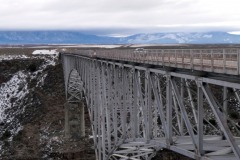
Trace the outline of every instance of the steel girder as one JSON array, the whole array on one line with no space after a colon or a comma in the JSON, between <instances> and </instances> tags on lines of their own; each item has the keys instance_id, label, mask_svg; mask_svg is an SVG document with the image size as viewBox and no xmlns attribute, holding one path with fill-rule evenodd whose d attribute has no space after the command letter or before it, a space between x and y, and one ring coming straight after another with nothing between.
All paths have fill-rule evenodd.
<instances>
[{"instance_id":1,"label":"steel girder","mask_svg":"<svg viewBox=\"0 0 240 160\"><path fill-rule=\"evenodd\" d=\"M76 98L80 94L80 99L85 98L92 126L95 151L98 160L114 159L151 159L159 149L166 148L192 158L199 159L211 159L226 158L240 159L240 153L239 148L240 140L238 120L231 117L226 110L228 110L226 101L231 101L231 105L239 110L239 93L240 85L237 83L196 76L140 66L136 66L117 62L101 60L74 55L67 54L63 54L62 57L67 98L72 97ZM226 90L233 91L230 95Z\"/></svg>"}]
</instances>

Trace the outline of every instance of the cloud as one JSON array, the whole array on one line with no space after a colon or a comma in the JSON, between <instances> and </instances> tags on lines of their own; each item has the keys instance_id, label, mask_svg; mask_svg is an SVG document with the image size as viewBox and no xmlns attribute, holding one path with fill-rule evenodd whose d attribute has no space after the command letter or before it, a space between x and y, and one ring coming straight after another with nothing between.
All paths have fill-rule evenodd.
<instances>
[{"instance_id":1,"label":"cloud","mask_svg":"<svg viewBox=\"0 0 240 160\"><path fill-rule=\"evenodd\" d=\"M240 24L239 22L240 12L239 8L240 4L239 0L185 0L101 0L33 0L7 0L0 0L0 29L33 29L37 30L48 29L57 29L66 30L71 29L91 31L92 30L98 30L102 33L107 33L112 34L116 32L150 32L173 31L179 31L224 30L228 31L235 30L240 30Z\"/></svg>"}]
</instances>

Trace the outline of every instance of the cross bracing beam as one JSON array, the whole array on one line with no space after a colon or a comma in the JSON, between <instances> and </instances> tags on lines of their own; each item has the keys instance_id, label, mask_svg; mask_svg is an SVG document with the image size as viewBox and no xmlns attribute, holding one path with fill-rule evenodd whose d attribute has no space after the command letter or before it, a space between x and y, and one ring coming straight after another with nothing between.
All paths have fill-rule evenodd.
<instances>
[{"instance_id":1,"label":"cross bracing beam","mask_svg":"<svg viewBox=\"0 0 240 160\"><path fill-rule=\"evenodd\" d=\"M150 159L154 156L156 152L162 148L166 148L195 159L216 159L217 153L223 158L233 157L239 160L239 150L240 140L238 133L239 131L237 115L234 118L230 115L222 116L225 114L224 107L219 105L224 103L225 99L232 102L226 106L239 110L239 91L240 87L239 83L207 77L202 77L191 74L177 72L143 66L137 66L120 62L90 58L78 55L62 54L66 90L66 94L81 100L85 99L87 105L92 127L94 143L97 158L102 160L109 159ZM221 92L223 87L226 87L234 92L228 92L228 95L222 96ZM78 74L71 74L74 70ZM223 117L227 117L225 121Z\"/></svg>"}]
</instances>

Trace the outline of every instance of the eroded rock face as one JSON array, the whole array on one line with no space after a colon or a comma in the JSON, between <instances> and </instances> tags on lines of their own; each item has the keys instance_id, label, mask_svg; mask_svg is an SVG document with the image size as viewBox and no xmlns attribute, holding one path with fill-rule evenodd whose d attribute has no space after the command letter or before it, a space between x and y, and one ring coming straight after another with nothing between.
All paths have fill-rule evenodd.
<instances>
[{"instance_id":1,"label":"eroded rock face","mask_svg":"<svg viewBox=\"0 0 240 160\"><path fill-rule=\"evenodd\" d=\"M64 82L62 66L57 56L53 55L42 55L38 56L11 58L11 57L6 60L0 60L0 159L72 159L86 158L95 160L95 153L93 149L93 144L92 140L88 138L76 139L70 139L68 140L64 138L64 107L65 99ZM91 135L90 124L87 120L87 135ZM89 121L88 117L85 118ZM86 116L88 116L86 111Z\"/></svg>"},{"instance_id":2,"label":"eroded rock face","mask_svg":"<svg viewBox=\"0 0 240 160\"><path fill-rule=\"evenodd\" d=\"M29 83L31 83L31 79L29 79L29 75L31 74L27 69L33 61L21 59L17 60L6 60L1 62L0 69L0 75L1 79L0 88L0 123L2 124L0 128L0 136L2 140L8 139L12 140L13 136L17 134L22 128L22 124L28 123L32 118L34 116L27 116L33 113L37 113L40 103L39 99L36 96L31 88L29 87ZM35 59L34 63L39 66L42 64L43 60L41 59ZM3 136L4 133L9 133L9 136Z\"/></svg>"}]
</instances>

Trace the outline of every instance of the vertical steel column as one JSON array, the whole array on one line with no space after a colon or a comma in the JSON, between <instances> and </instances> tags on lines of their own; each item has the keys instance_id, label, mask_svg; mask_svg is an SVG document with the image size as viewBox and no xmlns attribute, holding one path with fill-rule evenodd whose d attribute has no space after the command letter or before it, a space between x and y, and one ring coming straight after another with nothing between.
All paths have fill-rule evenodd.
<instances>
[{"instance_id":1,"label":"vertical steel column","mask_svg":"<svg viewBox=\"0 0 240 160\"><path fill-rule=\"evenodd\" d=\"M106 79L105 72L105 63L104 65L101 61L100 66L101 70L99 79L100 95L99 93L100 102L99 100L100 108L100 113L101 121L100 119L101 125L100 129L101 131L101 144L102 154L103 160L107 159L106 158L106 117L105 113L106 107L105 91L106 87L105 89L105 77Z\"/></svg>"},{"instance_id":2,"label":"vertical steel column","mask_svg":"<svg viewBox=\"0 0 240 160\"><path fill-rule=\"evenodd\" d=\"M139 132L141 132L141 129L142 129L143 134L143 137L146 137L146 127L144 127L144 124L148 123L146 121L146 114L144 113L145 111L144 98L141 87L141 80L140 75L141 75L139 71L137 72L138 74L138 76L135 82L137 84L137 88L139 103L139 112L138 116L140 116L138 118L139 122L138 120L139 127L138 125ZM142 126L142 128L140 127L141 124ZM142 133L140 133L139 136L141 136L140 134ZM141 114L142 117L140 117Z\"/></svg>"},{"instance_id":3,"label":"vertical steel column","mask_svg":"<svg viewBox=\"0 0 240 160\"><path fill-rule=\"evenodd\" d=\"M203 92L201 86L202 82L199 78L197 81L197 92L198 108L198 119L197 123L198 131L198 138L197 142L198 148L198 155L201 156L204 154L203 147L203 116L204 112L203 107Z\"/></svg>"},{"instance_id":4,"label":"vertical steel column","mask_svg":"<svg viewBox=\"0 0 240 160\"><path fill-rule=\"evenodd\" d=\"M115 104L116 103L115 107L117 114L117 123L118 131L117 129L118 134L119 142L122 137L123 139L123 133L121 129L122 127L123 129L122 116L121 118L122 110L122 93L121 82L122 84L121 79L121 68L118 66L116 69L116 74L115 81L114 84L115 82L116 97L117 95L116 100Z\"/></svg>"},{"instance_id":5,"label":"vertical steel column","mask_svg":"<svg viewBox=\"0 0 240 160\"><path fill-rule=\"evenodd\" d=\"M137 87L136 81L138 80L137 73L134 67L133 74L133 88L134 96L133 94L134 98L133 113L133 124L134 122L133 129L133 139L135 140L138 136L138 131L139 133L138 127L139 123L138 125L138 102L139 104L138 100Z\"/></svg>"},{"instance_id":6,"label":"vertical steel column","mask_svg":"<svg viewBox=\"0 0 240 160\"><path fill-rule=\"evenodd\" d=\"M172 92L172 86L170 80L171 82L171 77L170 75L166 75L167 86L166 87L166 99L167 107L166 105L167 109L167 127L168 125L167 131L168 135L167 133L167 147L169 148L170 146L170 144L171 146L173 142L172 137L172 99L173 101Z\"/></svg>"},{"instance_id":7,"label":"vertical steel column","mask_svg":"<svg viewBox=\"0 0 240 160\"><path fill-rule=\"evenodd\" d=\"M105 132L104 130L105 138L105 143L107 143L107 149L104 149L109 153L111 149L111 129L110 125L111 121L111 112L110 107L111 107L110 103L111 95L109 94L110 90L109 91L110 85L109 87L110 79L109 70L109 66L107 63L102 66L104 66L102 76L102 84L103 100L104 114L104 118L106 122L105 122L104 126Z\"/></svg>"},{"instance_id":8,"label":"vertical steel column","mask_svg":"<svg viewBox=\"0 0 240 160\"><path fill-rule=\"evenodd\" d=\"M151 112L152 114L151 98L151 87L149 82L150 78L150 73L148 69L145 72L145 94L144 92L145 96L145 110L144 114L146 114L146 121L145 125L146 129L146 138L148 142L152 136L151 131L152 133L152 116Z\"/></svg>"},{"instance_id":9,"label":"vertical steel column","mask_svg":"<svg viewBox=\"0 0 240 160\"><path fill-rule=\"evenodd\" d=\"M129 81L128 79L129 85L129 101L128 99L129 103L128 101L129 105L129 110L130 114L129 117L130 115L129 120L130 126L131 138L134 138L135 136L135 132L137 131L134 131L135 125L135 120L134 122L135 118L134 119L136 112L134 114L135 109L134 111L135 106L134 97L134 83L133 85L134 79L134 68L135 67L131 68L128 75L129 75Z\"/></svg>"},{"instance_id":10,"label":"vertical steel column","mask_svg":"<svg viewBox=\"0 0 240 160\"><path fill-rule=\"evenodd\" d=\"M223 89L223 107L224 115L227 121L228 115L228 107L227 109L228 101L227 96L228 92L228 88L224 86Z\"/></svg>"},{"instance_id":11,"label":"vertical steel column","mask_svg":"<svg viewBox=\"0 0 240 160\"><path fill-rule=\"evenodd\" d=\"M102 160L102 155L103 153L101 143L101 137L102 139L101 133L102 135L101 130L102 121L101 110L102 106L101 105L101 89L100 82L101 76L100 78L101 71L100 66L101 68L101 64L98 62L96 62L96 72L97 76L96 77L96 91L97 89L96 98L96 105L97 103L95 110L96 108L96 117L97 119L95 123L96 123L96 130L94 130L98 133L96 133L97 139L98 157L98 160Z\"/></svg>"},{"instance_id":12,"label":"vertical steel column","mask_svg":"<svg viewBox=\"0 0 240 160\"><path fill-rule=\"evenodd\" d=\"M115 123L117 123L113 120L115 120L114 103L114 92L113 85L114 81L113 76L114 78L113 69L113 65L109 65L108 68L108 84L107 83L108 87L108 91L109 103L108 107L109 115L107 115L109 118L109 123L108 125L109 129L108 133L107 133L109 138L108 141L108 145L110 145L109 151L107 152L111 152L112 148L114 148L114 144L111 142L113 142L112 138L116 139L115 135L114 124Z\"/></svg>"},{"instance_id":13,"label":"vertical steel column","mask_svg":"<svg viewBox=\"0 0 240 160\"><path fill-rule=\"evenodd\" d=\"M181 87L180 90L180 95L182 100L184 100L184 79L182 78L181 77L180 84L181 82L180 87ZM180 129L180 134L183 135L184 135L184 124L183 120L184 122L183 117L181 112L180 117L181 117L180 120L181 124ZM183 102L184 104L184 101Z\"/></svg>"},{"instance_id":14,"label":"vertical steel column","mask_svg":"<svg viewBox=\"0 0 240 160\"><path fill-rule=\"evenodd\" d=\"M148 131L149 129L149 138L152 139L153 137L152 128L153 130L153 113L152 104L153 106L152 102L153 104L152 93L152 89L150 80L151 76L151 74L148 70L148 80L147 78L148 84L148 109L149 115L148 113L149 119L148 117L149 126Z\"/></svg>"},{"instance_id":15,"label":"vertical steel column","mask_svg":"<svg viewBox=\"0 0 240 160\"><path fill-rule=\"evenodd\" d=\"M117 119L118 113L117 114L118 107L117 109L118 103L118 98L119 100L117 87L118 83L118 78L117 69L115 64L113 64L113 74L114 78L113 83L113 96L114 94L112 110L113 114L113 129L114 135L113 133L114 137L114 145L116 145L118 141L118 133L117 135L118 129L118 125L117 127L118 123Z\"/></svg>"},{"instance_id":16,"label":"vertical steel column","mask_svg":"<svg viewBox=\"0 0 240 160\"><path fill-rule=\"evenodd\" d=\"M90 97L91 101L90 103L91 105L87 107L90 107L91 109L90 113L92 118L91 122L93 138L94 144L94 148L96 157L98 157L97 143L96 128L97 119L96 116L97 115L96 112L96 85L95 87L96 81L96 71L95 60L91 60L90 63L91 63L91 67L90 74L91 72L90 85L91 83L90 87L91 93Z\"/></svg>"},{"instance_id":17,"label":"vertical steel column","mask_svg":"<svg viewBox=\"0 0 240 160\"><path fill-rule=\"evenodd\" d=\"M121 88L122 92L121 96L122 98L122 104L121 102L122 109L121 107L122 111L122 116L121 114L122 121L122 125L123 139L127 138L126 137L126 129L127 125L126 124L127 110L126 99L127 101L126 93L127 95L126 89L125 87L127 83L126 82L126 71L124 67L125 66L121 66L121 79L122 77L121 85L119 89Z\"/></svg>"}]
</instances>

